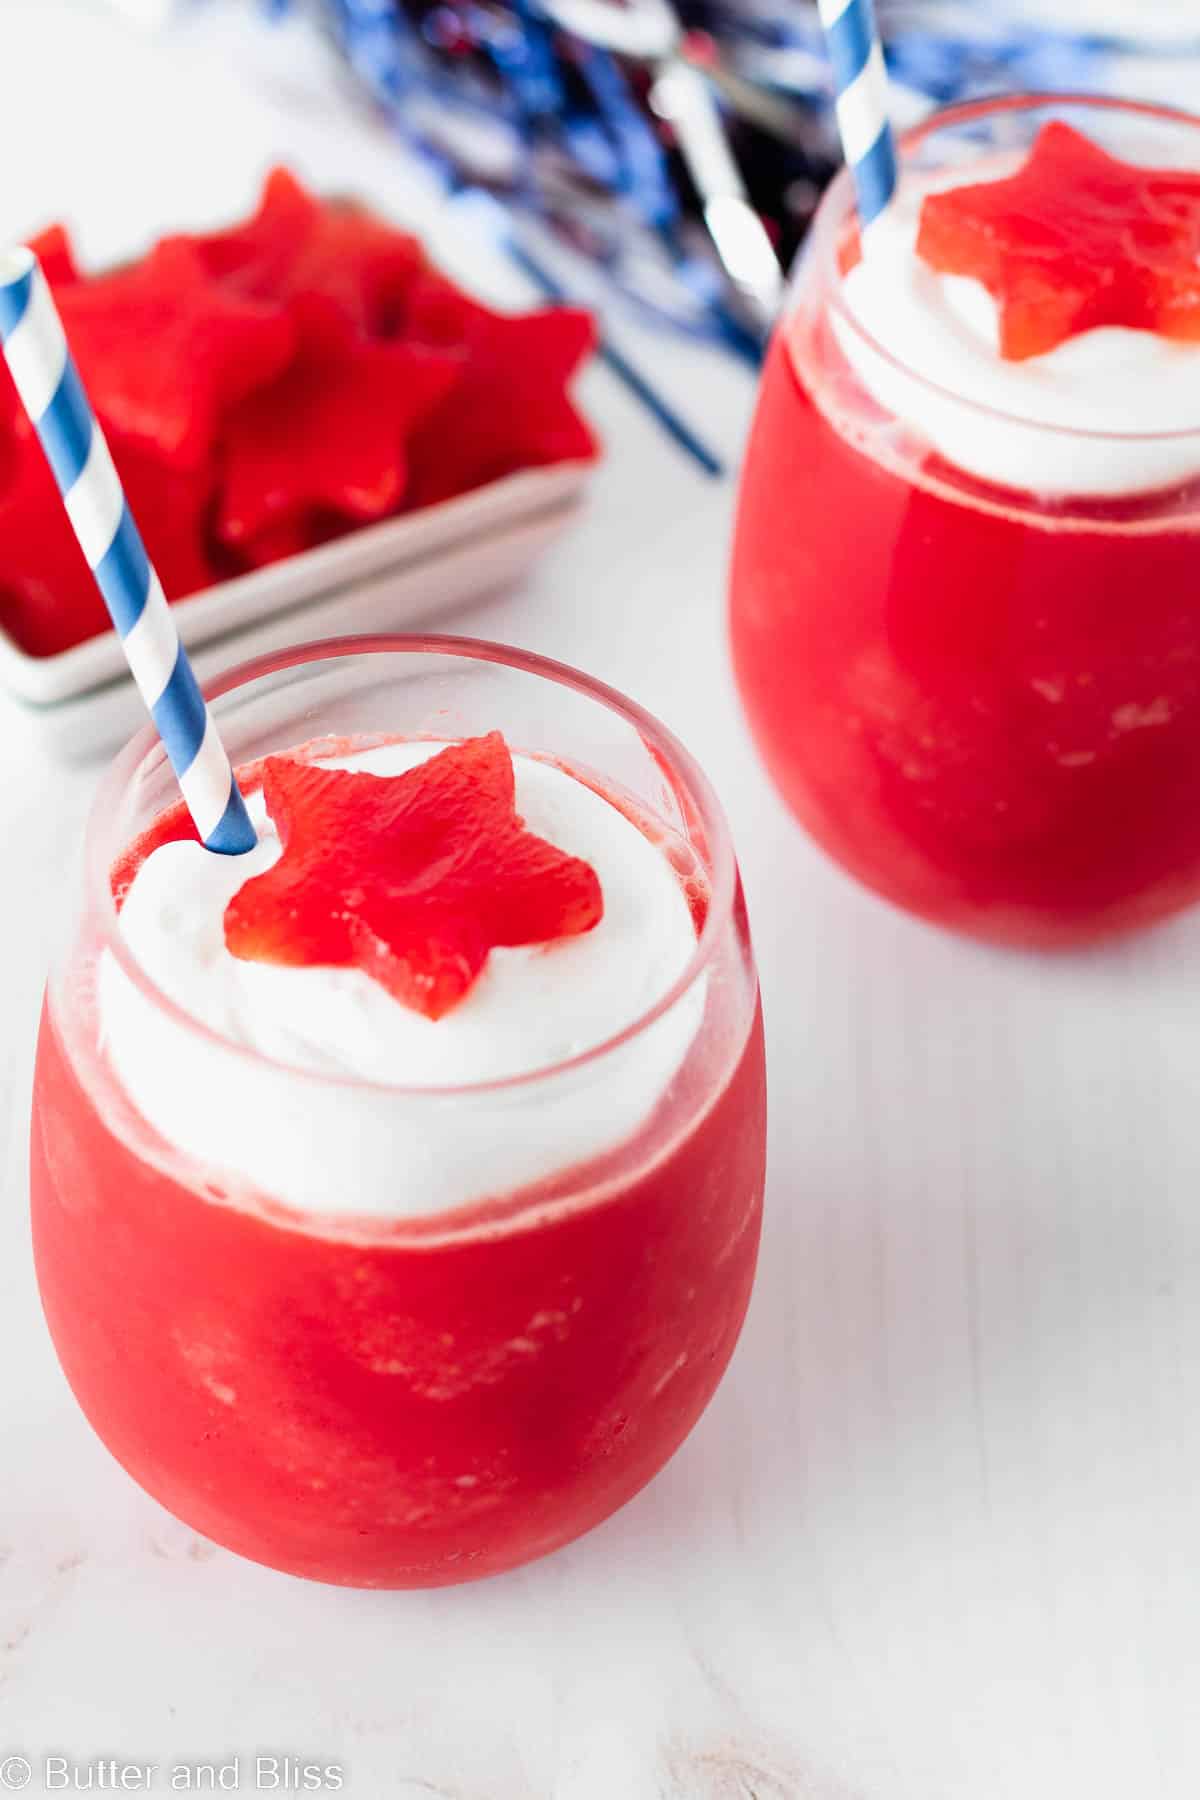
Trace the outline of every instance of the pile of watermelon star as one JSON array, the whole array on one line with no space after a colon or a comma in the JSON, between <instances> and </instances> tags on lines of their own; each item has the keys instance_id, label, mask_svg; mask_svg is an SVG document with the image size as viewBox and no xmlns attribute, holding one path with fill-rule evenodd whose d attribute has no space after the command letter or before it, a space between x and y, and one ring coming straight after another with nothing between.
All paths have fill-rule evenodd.
<instances>
[{"instance_id":1,"label":"pile of watermelon star","mask_svg":"<svg viewBox=\"0 0 1200 1800\"><path fill-rule=\"evenodd\" d=\"M564 307L520 315L497 314L469 298L432 267L416 240L356 206L318 199L283 169L272 172L253 216L218 234L166 237L136 263L91 278L81 274L66 231L57 225L33 241L61 312L67 335L168 598L178 599L221 580L318 545L370 522L442 501L523 468L596 457L597 442L570 399L568 383L596 340L589 314ZM0 626L30 655L51 655L108 628L108 617L72 535L50 473L6 374L0 366Z\"/></svg>"}]
</instances>

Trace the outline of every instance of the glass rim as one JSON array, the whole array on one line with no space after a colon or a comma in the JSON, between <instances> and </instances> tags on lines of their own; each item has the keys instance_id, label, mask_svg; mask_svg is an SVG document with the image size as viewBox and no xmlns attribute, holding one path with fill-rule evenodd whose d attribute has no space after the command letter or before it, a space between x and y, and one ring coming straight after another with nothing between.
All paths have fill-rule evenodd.
<instances>
[{"instance_id":1,"label":"glass rim","mask_svg":"<svg viewBox=\"0 0 1200 1800\"><path fill-rule=\"evenodd\" d=\"M655 758L674 790L704 822L710 901L689 962L662 996L619 1031L571 1057L508 1076L452 1084L416 1085L311 1069L279 1059L224 1035L180 1006L137 962L119 928L119 911L112 892L111 874L123 846L113 847L106 837L120 798L154 751L166 760L160 736L151 721L141 728L110 764L92 800L85 833L85 898L99 923L99 942L143 996L177 1025L230 1054L296 1079L321 1086L430 1101L513 1093L599 1063L639 1037L681 1002L708 968L723 933L733 918L739 879L730 830L723 807L699 763L666 726L618 690L564 662L490 640L446 634L391 634L379 633L313 640L247 660L202 685L209 704L268 675L310 664L389 654L442 656L510 668L572 690L626 721Z\"/></svg>"},{"instance_id":2,"label":"glass rim","mask_svg":"<svg viewBox=\"0 0 1200 1800\"><path fill-rule=\"evenodd\" d=\"M905 378L931 394L981 418L1078 441L1121 444L1138 443L1164 444L1200 436L1200 418L1194 426L1152 431L1097 429L1057 424L966 397L916 369L881 343L850 310L841 291L844 278L838 258L845 221L857 211L851 173L844 164L824 193L796 268L801 271L807 247L830 278L828 308L837 315L838 325L848 330L869 352ZM905 155L943 129L993 115L1046 110L1057 106L1128 115L1186 127L1200 133L1200 114L1165 104L1069 90L1050 90L1043 92L1014 92L961 101L937 109L896 136L901 183L905 175Z\"/></svg>"}]
</instances>

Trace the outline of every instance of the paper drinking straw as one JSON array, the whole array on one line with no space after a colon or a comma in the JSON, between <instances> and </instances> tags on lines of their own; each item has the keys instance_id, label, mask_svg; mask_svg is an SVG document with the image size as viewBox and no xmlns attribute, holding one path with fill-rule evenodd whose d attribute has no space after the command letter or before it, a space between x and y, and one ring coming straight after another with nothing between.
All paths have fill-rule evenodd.
<instances>
[{"instance_id":1,"label":"paper drinking straw","mask_svg":"<svg viewBox=\"0 0 1200 1800\"><path fill-rule=\"evenodd\" d=\"M898 179L897 155L888 112L887 77L872 0L818 0L832 67L838 128L845 156L855 186L863 238L893 199Z\"/></svg>"},{"instance_id":2,"label":"paper drinking straw","mask_svg":"<svg viewBox=\"0 0 1200 1800\"><path fill-rule=\"evenodd\" d=\"M0 256L0 343L20 398L36 430L64 502L67 515L119 635L135 681L153 717L201 840L212 851L237 855L254 847L257 839L229 761L181 643L159 579L149 561L102 432L92 410L66 342L62 324L37 257L25 247Z\"/></svg>"}]
</instances>

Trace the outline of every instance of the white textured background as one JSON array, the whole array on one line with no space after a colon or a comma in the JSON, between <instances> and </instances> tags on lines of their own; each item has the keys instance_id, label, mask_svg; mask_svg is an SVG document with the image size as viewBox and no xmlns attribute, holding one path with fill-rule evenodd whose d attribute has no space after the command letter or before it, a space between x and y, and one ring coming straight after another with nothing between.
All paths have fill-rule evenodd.
<instances>
[{"instance_id":1,"label":"white textured background","mask_svg":"<svg viewBox=\"0 0 1200 1800\"><path fill-rule=\"evenodd\" d=\"M88 1433L57 1372L34 1294L25 1210L27 1103L34 1023L64 845L80 828L94 776L44 763L18 715L0 710L1 969L0 1046L0 1750L170 1761L264 1751L346 1763L354 1800L1191 1800L1200 1792L1200 1461L1199 918L1107 953L1034 961L958 945L891 913L844 882L789 826L753 759L732 694L723 641L723 577L733 490L697 475L601 371L585 390L611 448L590 515L522 593L461 615L459 626L567 657L635 694L695 747L723 792L741 849L765 988L774 1103L768 1229L759 1286L741 1351L709 1415L663 1477L606 1528L545 1564L483 1586L423 1595L355 1595L298 1584L217 1553L144 1499ZM124 252L155 229L246 205L262 167L282 153L330 187L357 185L400 204L396 157L316 76L297 40L267 83L256 33L229 9L188 22L172 55L65 0L5 0L0 19L0 238L66 210L94 260ZM735 452L752 397L745 376L718 357L651 348L663 378ZM84 122L66 134L51 105Z\"/></svg>"}]
</instances>

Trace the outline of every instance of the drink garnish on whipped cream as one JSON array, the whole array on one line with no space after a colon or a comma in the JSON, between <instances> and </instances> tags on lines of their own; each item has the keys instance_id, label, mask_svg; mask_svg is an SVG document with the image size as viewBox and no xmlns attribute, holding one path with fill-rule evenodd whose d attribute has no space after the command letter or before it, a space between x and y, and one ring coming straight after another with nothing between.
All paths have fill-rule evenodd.
<instances>
[{"instance_id":1,"label":"drink garnish on whipped cream","mask_svg":"<svg viewBox=\"0 0 1200 1800\"><path fill-rule=\"evenodd\" d=\"M312 745L288 754L281 779L295 786L298 771L371 783L366 799L385 811L411 774L466 790L466 808L480 804L464 771L484 773L493 823L473 838L462 810L451 830L433 807L415 854L433 852L423 884L409 868L410 894L394 894L396 938L410 948L437 918L437 982L397 999L396 944L381 943L378 965L366 935L351 943L342 914L361 910L374 934L391 925L355 887L356 867L377 887L381 864L329 816L317 857L327 877L310 942L284 888L258 887L290 861L261 788L247 793L260 844L244 858L219 858L165 830L142 859L122 870L120 936L143 973L200 1031L161 1006L107 951L100 960L98 994L106 1058L125 1093L159 1136L181 1153L286 1205L319 1213L424 1214L515 1191L616 1147L643 1123L670 1087L695 1038L706 1002L703 976L643 1028L622 1037L671 994L696 954L698 926L680 874L664 849L618 805L561 765L509 750L494 734L465 744L400 740L331 755ZM498 1085L538 1071L552 1072L523 1098ZM594 1080L572 1060L612 1043ZM246 949L268 950L272 960L245 960ZM467 1122L455 1096L471 1090Z\"/></svg>"},{"instance_id":2,"label":"drink garnish on whipped cream","mask_svg":"<svg viewBox=\"0 0 1200 1800\"><path fill-rule=\"evenodd\" d=\"M272 756L263 765L263 796L283 852L271 868L249 880L231 899L224 913L225 945L236 958L270 964L358 968L402 1003L436 1021L463 999L494 949L551 942L590 931L604 914L600 883L592 866L533 833L517 813L512 756L500 732L450 745L411 769L388 778Z\"/></svg>"},{"instance_id":3,"label":"drink garnish on whipped cream","mask_svg":"<svg viewBox=\"0 0 1200 1800\"><path fill-rule=\"evenodd\" d=\"M1200 172L1148 168L1113 157L1064 122L1044 125L1026 161L996 180L926 184L910 176L894 204L873 228L869 250L844 276L844 304L861 333L834 319L839 342L872 396L957 467L985 481L1045 495L1121 496L1146 492L1200 475Z\"/></svg>"}]
</instances>

